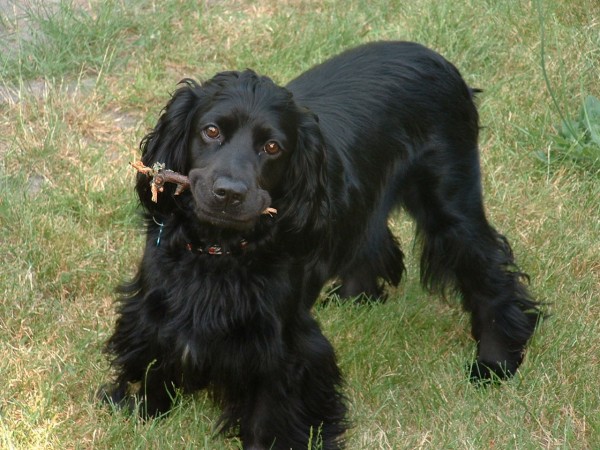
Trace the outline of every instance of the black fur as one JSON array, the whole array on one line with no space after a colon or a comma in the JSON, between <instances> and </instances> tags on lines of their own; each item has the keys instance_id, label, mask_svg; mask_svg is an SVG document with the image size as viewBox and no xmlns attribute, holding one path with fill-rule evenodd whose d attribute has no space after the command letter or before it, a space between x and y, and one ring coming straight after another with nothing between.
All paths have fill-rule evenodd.
<instances>
[{"instance_id":1,"label":"black fur","mask_svg":"<svg viewBox=\"0 0 600 450\"><path fill-rule=\"evenodd\" d=\"M223 409L222 429L237 431L246 449L305 449L309 446L335 450L343 445L341 436L347 427L345 402L340 391L342 381L333 349L309 311L327 280L337 278L341 297L381 298L385 282L397 286L404 270L403 255L386 221L394 208L403 207L414 217L422 244L421 279L426 287L442 292L449 289L458 291L472 317L472 332L478 346L478 358L470 373L473 380L509 377L516 372L539 315L537 303L530 297L506 239L489 225L483 208L478 150L478 114L473 101L474 91L465 84L456 68L436 53L412 42L378 42L358 47L309 70L283 88L251 71L221 73L201 85L186 79L168 102L155 128L142 142L144 164L159 162L190 177L191 189L176 197L172 185L159 195L158 203L151 202L148 177L139 174L136 189L146 214L147 242L137 278L122 288L116 327L106 347L117 375L115 383L102 390L104 397L122 406L138 404L143 414L153 415L169 411L175 392L208 388ZM261 214L266 207L277 208L278 214Z\"/></svg>"}]
</instances>

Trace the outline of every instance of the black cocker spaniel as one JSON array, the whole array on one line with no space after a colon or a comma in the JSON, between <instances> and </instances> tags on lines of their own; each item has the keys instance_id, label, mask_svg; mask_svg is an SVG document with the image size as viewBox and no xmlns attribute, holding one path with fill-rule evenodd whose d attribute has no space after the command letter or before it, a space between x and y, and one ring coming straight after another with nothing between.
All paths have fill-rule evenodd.
<instances>
[{"instance_id":1,"label":"black cocker spaniel","mask_svg":"<svg viewBox=\"0 0 600 450\"><path fill-rule=\"evenodd\" d=\"M177 196L171 184L152 203L148 176L139 174L136 187L146 218L146 246L138 273L132 282L122 287L115 330L106 347L117 378L100 393L107 400L151 416L168 411L175 393L207 388L224 411L219 426L239 434L245 449L337 449L343 445L342 434L348 426L340 373L333 348L310 313L325 283L336 278L341 298L382 299L385 284L398 285L404 270L403 254L387 223L390 213L401 206L415 219L422 250L420 267L423 286L439 291L457 290L470 317L479 356L469 375L474 381L509 377L516 372L541 311L524 286L525 275L516 268L508 241L488 224L483 205L478 149L478 115L473 99L475 91L466 85L456 68L440 55L420 45L407 42L377 42L355 48L314 67L283 87L250 70L220 73L202 84L186 79L167 104L154 130L142 140L143 162L149 166L158 162L189 177L190 189Z\"/></svg>"}]
</instances>

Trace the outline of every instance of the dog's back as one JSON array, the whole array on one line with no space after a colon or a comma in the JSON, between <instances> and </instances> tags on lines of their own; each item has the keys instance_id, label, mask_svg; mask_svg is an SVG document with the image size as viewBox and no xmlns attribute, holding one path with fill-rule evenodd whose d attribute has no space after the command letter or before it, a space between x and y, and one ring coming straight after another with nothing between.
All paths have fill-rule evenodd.
<instances>
[{"instance_id":1,"label":"dog's back","mask_svg":"<svg viewBox=\"0 0 600 450\"><path fill-rule=\"evenodd\" d=\"M464 133L465 123L470 125L471 139L477 137L478 122L477 111L472 101L473 91L466 85L457 69L439 54L417 43L401 42L375 42L351 49L309 70L290 82L287 87L294 95L296 102L317 114L325 138L333 149L340 150L361 149L361 139L376 139L383 135L387 140L394 131L411 134L410 138L427 135L433 127L456 128L451 122L460 122L458 127Z\"/></svg>"}]
</instances>

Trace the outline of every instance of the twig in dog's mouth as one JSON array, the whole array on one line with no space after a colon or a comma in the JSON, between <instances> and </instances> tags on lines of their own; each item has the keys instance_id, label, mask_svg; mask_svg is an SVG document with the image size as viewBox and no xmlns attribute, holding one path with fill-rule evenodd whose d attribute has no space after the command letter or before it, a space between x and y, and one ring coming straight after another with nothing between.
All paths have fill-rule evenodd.
<instances>
[{"instance_id":1,"label":"twig in dog's mouth","mask_svg":"<svg viewBox=\"0 0 600 450\"><path fill-rule=\"evenodd\" d=\"M131 166L139 172L144 174L152 179L150 183L151 189L152 201L156 203L158 202L158 193L164 191L164 183L173 183L178 184L174 195L179 195L185 190L190 188L190 185L188 177L177 172L165 169L165 165L161 163L156 163L151 167L145 166L142 161L131 163Z\"/></svg>"},{"instance_id":2,"label":"twig in dog's mouth","mask_svg":"<svg viewBox=\"0 0 600 450\"><path fill-rule=\"evenodd\" d=\"M177 185L174 195L178 195L190 188L189 178L182 174L165 168L165 165L157 162L151 167L145 166L142 161L138 161L129 164L140 173L144 174L151 178L150 187L151 185L151 200L156 203L158 202L158 193L163 192L165 183L173 183ZM277 209L268 206L262 213L272 216L277 213Z\"/></svg>"}]
</instances>

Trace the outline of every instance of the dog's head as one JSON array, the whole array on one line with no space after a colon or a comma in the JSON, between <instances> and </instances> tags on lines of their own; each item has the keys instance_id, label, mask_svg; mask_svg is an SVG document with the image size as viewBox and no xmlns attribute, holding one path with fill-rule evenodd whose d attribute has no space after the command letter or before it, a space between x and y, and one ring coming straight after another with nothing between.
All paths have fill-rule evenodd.
<instances>
[{"instance_id":1,"label":"dog's head","mask_svg":"<svg viewBox=\"0 0 600 450\"><path fill-rule=\"evenodd\" d=\"M189 175L191 188L185 205L193 209L198 221L224 229L245 230L254 227L267 207L274 207L278 211L276 220L290 232L299 233L314 232L326 226L328 211L327 194L325 188L325 149L316 116L295 103L292 93L268 79L247 70L243 72L222 72L201 85L191 80L184 80L163 111L155 128L142 141L142 160L148 167L157 162L165 164L166 168ZM170 185L159 197L158 203L151 202L147 176L139 175L137 183L137 192L144 207L152 214L166 215L184 203L174 196L174 189Z\"/></svg>"}]
</instances>

